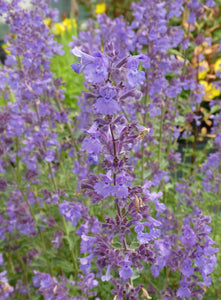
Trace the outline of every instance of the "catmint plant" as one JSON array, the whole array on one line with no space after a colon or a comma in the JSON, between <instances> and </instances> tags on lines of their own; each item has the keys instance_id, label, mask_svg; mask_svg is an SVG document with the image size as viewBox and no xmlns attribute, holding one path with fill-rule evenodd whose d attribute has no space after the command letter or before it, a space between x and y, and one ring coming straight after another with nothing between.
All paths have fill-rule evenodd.
<instances>
[{"instance_id":1,"label":"catmint plant","mask_svg":"<svg viewBox=\"0 0 221 300\"><path fill-rule=\"evenodd\" d=\"M165 1L140 1L131 5L133 19L131 23L121 17L112 19L104 14L99 14L96 20L88 20L86 31L79 31L79 35L70 42L71 52L78 61L71 65L69 73L83 73L85 90L77 100L80 111L74 119L69 111L62 86L62 79L55 76L51 71L51 59L56 55L63 55L62 47L55 40L45 20L57 21L57 11L50 8L46 0L32 1L32 7L24 10L18 0L14 0L10 3L1 0L0 7L10 27L10 35L5 37L10 52L0 70L0 87L3 97L4 105L0 112L0 191L1 195L0 228L1 246L0 265L0 294L2 299L65 299L69 300L108 299L121 300L144 299L202 299L212 283L212 273L219 277L217 269L217 235L219 222L210 218L215 208L218 215L220 206L211 202L211 197L216 200L220 195L219 167L220 163L220 118L218 97L209 102L209 119L214 126L211 132L216 150L206 158L206 149L200 156L197 150L200 126L203 117L200 112L208 93L200 81L207 71L204 67L204 49L212 40L203 35L197 25L213 11L214 1L181 0ZM177 150L179 139L189 136L192 131L192 148L189 155L191 163L184 166L183 157ZM217 77L212 81L219 90L219 72L210 72Z\"/></svg>"}]
</instances>

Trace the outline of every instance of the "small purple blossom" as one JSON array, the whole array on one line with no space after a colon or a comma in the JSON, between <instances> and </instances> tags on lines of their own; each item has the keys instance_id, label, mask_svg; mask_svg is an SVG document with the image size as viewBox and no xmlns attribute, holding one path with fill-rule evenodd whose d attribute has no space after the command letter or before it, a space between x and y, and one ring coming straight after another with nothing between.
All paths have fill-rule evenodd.
<instances>
[{"instance_id":1,"label":"small purple blossom","mask_svg":"<svg viewBox=\"0 0 221 300\"><path fill-rule=\"evenodd\" d=\"M59 204L59 208L60 214L64 216L67 221L71 222L74 227L78 224L78 221L82 218L82 214L81 213L82 207L80 204L76 203L72 203L67 201L63 201L63 202Z\"/></svg>"},{"instance_id":2,"label":"small purple blossom","mask_svg":"<svg viewBox=\"0 0 221 300\"><path fill-rule=\"evenodd\" d=\"M125 260L121 261L120 262L121 267L119 271L120 278L124 281L126 281L133 276L133 270L130 266L132 265L132 262L128 260L128 257L126 257Z\"/></svg>"}]
</instances>

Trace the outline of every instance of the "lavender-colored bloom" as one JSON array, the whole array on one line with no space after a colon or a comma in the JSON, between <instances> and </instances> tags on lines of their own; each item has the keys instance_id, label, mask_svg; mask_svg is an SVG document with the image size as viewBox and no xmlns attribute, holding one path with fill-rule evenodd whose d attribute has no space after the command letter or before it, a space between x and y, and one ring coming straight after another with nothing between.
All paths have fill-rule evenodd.
<instances>
[{"instance_id":1,"label":"lavender-colored bloom","mask_svg":"<svg viewBox=\"0 0 221 300\"><path fill-rule=\"evenodd\" d=\"M76 47L72 50L72 54L75 55L81 59L81 66L74 64L72 66L77 72L82 71L85 75L88 82L93 83L101 83L107 77L108 73L107 69L108 65L107 64L107 60L103 54L99 52L94 53L93 56L87 54L83 52Z\"/></svg>"},{"instance_id":2,"label":"lavender-colored bloom","mask_svg":"<svg viewBox=\"0 0 221 300\"><path fill-rule=\"evenodd\" d=\"M95 154L90 153L88 157L88 160L89 164L98 164L99 159L97 155Z\"/></svg>"},{"instance_id":3,"label":"lavender-colored bloom","mask_svg":"<svg viewBox=\"0 0 221 300\"><path fill-rule=\"evenodd\" d=\"M55 151L53 150L47 150L45 156L45 160L48 162L52 162L55 158Z\"/></svg>"},{"instance_id":4,"label":"lavender-colored bloom","mask_svg":"<svg viewBox=\"0 0 221 300\"><path fill-rule=\"evenodd\" d=\"M206 6L210 7L214 7L216 4L214 0L207 0L206 2Z\"/></svg>"},{"instance_id":5,"label":"lavender-colored bloom","mask_svg":"<svg viewBox=\"0 0 221 300\"><path fill-rule=\"evenodd\" d=\"M72 203L67 201L63 201L63 202L59 204L59 211L61 215L64 215L65 219L70 222L71 222L73 226L75 226L79 223L78 222L82 217L81 211L82 209L82 205L77 203Z\"/></svg>"},{"instance_id":6,"label":"lavender-colored bloom","mask_svg":"<svg viewBox=\"0 0 221 300\"><path fill-rule=\"evenodd\" d=\"M145 244L150 242L159 237L161 232L160 230L154 227L153 228L154 224L155 223L149 224L151 223L146 222L142 223L136 222L135 225L135 231L137 234L137 238L140 244ZM145 225L148 225L149 227L149 232L143 232ZM155 224L157 226L161 225L160 224L159 222L159 224ZM153 221L154 222L154 218Z\"/></svg>"},{"instance_id":7,"label":"lavender-colored bloom","mask_svg":"<svg viewBox=\"0 0 221 300\"><path fill-rule=\"evenodd\" d=\"M113 194L115 190L114 186L111 185L107 182L98 182L94 185L94 189L97 194L102 196L105 197L110 196L108 195L113 195Z\"/></svg>"},{"instance_id":8,"label":"lavender-colored bloom","mask_svg":"<svg viewBox=\"0 0 221 300\"><path fill-rule=\"evenodd\" d=\"M183 261L183 267L181 271L182 273L185 277L193 275L194 271L194 268L190 266L192 266L192 261L189 259L187 259Z\"/></svg>"},{"instance_id":9,"label":"lavender-colored bloom","mask_svg":"<svg viewBox=\"0 0 221 300\"><path fill-rule=\"evenodd\" d=\"M116 102L117 94L117 93L115 89L110 87L111 86L106 86L100 90L100 96L97 100L95 104L95 108L97 112L103 114L108 115L112 115L116 113L120 110L120 107L117 101Z\"/></svg>"},{"instance_id":10,"label":"lavender-colored bloom","mask_svg":"<svg viewBox=\"0 0 221 300\"><path fill-rule=\"evenodd\" d=\"M93 137L88 137L83 140L82 145L82 150L84 150L91 154L97 154L101 152L102 152L102 145L100 141L97 137L91 136Z\"/></svg>"},{"instance_id":11,"label":"lavender-colored bloom","mask_svg":"<svg viewBox=\"0 0 221 300\"><path fill-rule=\"evenodd\" d=\"M111 193L117 197L121 198L125 198L127 197L129 193L128 192L128 188L125 186L121 184L119 184L113 187L113 192Z\"/></svg>"},{"instance_id":12,"label":"lavender-colored bloom","mask_svg":"<svg viewBox=\"0 0 221 300\"><path fill-rule=\"evenodd\" d=\"M196 244L196 237L194 232L190 227L189 225L185 225L183 229L183 233L182 234L181 239L180 239L183 244L186 244L190 246L195 246Z\"/></svg>"},{"instance_id":13,"label":"lavender-colored bloom","mask_svg":"<svg viewBox=\"0 0 221 300\"><path fill-rule=\"evenodd\" d=\"M128 67L127 76L127 80L129 84L131 87L135 87L140 85L144 83L145 81L145 72L143 71L138 71L137 69L139 65L139 61L137 59L133 58L128 62L127 67Z\"/></svg>"},{"instance_id":14,"label":"lavender-colored bloom","mask_svg":"<svg viewBox=\"0 0 221 300\"><path fill-rule=\"evenodd\" d=\"M149 268L151 269L151 273L154 278L157 278L159 276L160 272L160 271L159 267L153 265Z\"/></svg>"},{"instance_id":15,"label":"lavender-colored bloom","mask_svg":"<svg viewBox=\"0 0 221 300\"><path fill-rule=\"evenodd\" d=\"M111 265L108 265L107 267L106 274L101 277L101 280L104 281L110 281L110 280L112 276L110 274L111 269Z\"/></svg>"},{"instance_id":16,"label":"lavender-colored bloom","mask_svg":"<svg viewBox=\"0 0 221 300\"><path fill-rule=\"evenodd\" d=\"M120 265L122 266L119 271L120 278L124 281L126 281L133 276L133 271L131 267L130 267L132 264L132 262L128 260L128 257L126 257L125 260L121 261L120 260Z\"/></svg>"},{"instance_id":17,"label":"lavender-colored bloom","mask_svg":"<svg viewBox=\"0 0 221 300\"><path fill-rule=\"evenodd\" d=\"M177 296L183 298L181 299L189 298L191 296L191 292L189 288L188 289L188 285L187 282L183 281L180 282L180 287L177 291Z\"/></svg>"},{"instance_id":18,"label":"lavender-colored bloom","mask_svg":"<svg viewBox=\"0 0 221 300\"><path fill-rule=\"evenodd\" d=\"M88 256L83 258L79 258L80 262L81 263L79 267L80 267L81 271L86 275L88 275L90 273L91 265L91 260L93 259L93 255L91 254Z\"/></svg>"},{"instance_id":19,"label":"lavender-colored bloom","mask_svg":"<svg viewBox=\"0 0 221 300\"><path fill-rule=\"evenodd\" d=\"M95 242L96 242L96 238L95 237L87 236L84 234L81 237L81 248L80 253L90 252L88 253L90 253Z\"/></svg>"},{"instance_id":20,"label":"lavender-colored bloom","mask_svg":"<svg viewBox=\"0 0 221 300\"><path fill-rule=\"evenodd\" d=\"M150 242L159 237L161 232L159 229L154 228L152 229L151 229L149 233L144 233L142 232L137 234L137 238L140 244L145 244Z\"/></svg>"},{"instance_id":21,"label":"lavender-colored bloom","mask_svg":"<svg viewBox=\"0 0 221 300\"><path fill-rule=\"evenodd\" d=\"M194 24L196 21L196 16L194 12L192 11L191 11L189 16L188 21L190 24Z\"/></svg>"}]
</instances>

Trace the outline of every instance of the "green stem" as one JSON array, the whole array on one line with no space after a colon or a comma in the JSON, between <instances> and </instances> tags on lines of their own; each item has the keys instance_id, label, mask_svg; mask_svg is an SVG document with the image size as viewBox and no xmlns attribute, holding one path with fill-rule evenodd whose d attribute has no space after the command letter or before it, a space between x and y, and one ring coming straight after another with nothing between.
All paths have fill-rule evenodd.
<instances>
[{"instance_id":1,"label":"green stem","mask_svg":"<svg viewBox=\"0 0 221 300\"><path fill-rule=\"evenodd\" d=\"M77 276L78 272L78 267L76 258L73 250L71 245L70 236L67 228L66 221L64 217L65 216L61 216L62 220L63 228L64 226L65 233L67 237L69 249L71 254L72 262L74 267L75 273L75 277Z\"/></svg>"},{"instance_id":2,"label":"green stem","mask_svg":"<svg viewBox=\"0 0 221 300\"><path fill-rule=\"evenodd\" d=\"M175 110L174 119L172 123L172 129L174 128L175 124L175 120L178 108L178 97L176 97L175 102ZM172 140L173 132L171 129L169 140L169 144L167 150L166 157L168 157L168 155L169 155L172 143Z\"/></svg>"},{"instance_id":3,"label":"green stem","mask_svg":"<svg viewBox=\"0 0 221 300\"><path fill-rule=\"evenodd\" d=\"M44 241L45 239L43 235L43 233L38 226L38 232L40 236L42 246L44 255L45 255L47 264L48 270L50 274L51 276L52 274L52 270L50 261L48 255L45 243Z\"/></svg>"},{"instance_id":4,"label":"green stem","mask_svg":"<svg viewBox=\"0 0 221 300\"><path fill-rule=\"evenodd\" d=\"M170 271L169 267L166 272L166 276L163 289L164 291L166 289L169 277ZM164 295L162 295L160 299L163 299L164 297Z\"/></svg>"},{"instance_id":5,"label":"green stem","mask_svg":"<svg viewBox=\"0 0 221 300\"><path fill-rule=\"evenodd\" d=\"M117 160L118 162L117 150L116 145L116 141L114 135L113 129L111 123L109 125L112 139L114 154L113 152L114 156L113 154L114 158L114 160ZM116 204L119 217L122 218L122 213L118 202L117 200ZM125 251L129 250L128 249L128 247L127 242L125 237L123 240L123 246ZM113 177L114 181L114 185L116 185L116 176L117 176L116 172L114 172Z\"/></svg>"},{"instance_id":6,"label":"green stem","mask_svg":"<svg viewBox=\"0 0 221 300\"><path fill-rule=\"evenodd\" d=\"M150 280L148 276L144 275L145 280L154 287L155 291L160 295L161 293L160 289Z\"/></svg>"},{"instance_id":7,"label":"green stem","mask_svg":"<svg viewBox=\"0 0 221 300\"><path fill-rule=\"evenodd\" d=\"M17 136L16 139L16 179L18 183L20 181L19 176L19 158L18 154L19 148L19 140Z\"/></svg>"},{"instance_id":8,"label":"green stem","mask_svg":"<svg viewBox=\"0 0 221 300\"><path fill-rule=\"evenodd\" d=\"M55 190L57 191L58 189L57 185L55 181L55 179L53 173L51 162L48 162L49 174L50 172L52 182Z\"/></svg>"},{"instance_id":9,"label":"green stem","mask_svg":"<svg viewBox=\"0 0 221 300\"><path fill-rule=\"evenodd\" d=\"M12 274L14 275L15 274L15 270L12 258L12 253L11 248L8 252L8 259Z\"/></svg>"},{"instance_id":10,"label":"green stem","mask_svg":"<svg viewBox=\"0 0 221 300\"><path fill-rule=\"evenodd\" d=\"M73 145L77 153L79 152L79 148L73 134L72 128L70 122L66 122L69 133L70 134ZM63 112L64 110L61 102L59 96L58 92L56 90L56 94L55 99L57 105L60 112ZM78 158L79 162L80 161L80 157L79 154L77 154Z\"/></svg>"}]
</instances>

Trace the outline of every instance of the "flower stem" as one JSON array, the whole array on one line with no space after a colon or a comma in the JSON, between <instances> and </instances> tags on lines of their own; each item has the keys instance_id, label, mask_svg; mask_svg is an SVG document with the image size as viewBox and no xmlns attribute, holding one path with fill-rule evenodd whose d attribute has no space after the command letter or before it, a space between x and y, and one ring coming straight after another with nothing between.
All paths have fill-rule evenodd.
<instances>
[{"instance_id":1,"label":"flower stem","mask_svg":"<svg viewBox=\"0 0 221 300\"><path fill-rule=\"evenodd\" d=\"M112 138L113 147L114 153L114 160L118 160L116 148L116 142L114 136L113 129L111 123L110 124L110 130ZM120 208L119 205L118 201L117 200L116 204L119 217L122 218L122 213ZM124 250L126 251L128 250L127 241L126 243L126 238L124 238L123 241ZM117 175L115 171L113 177L114 181L114 185L116 185L116 177Z\"/></svg>"},{"instance_id":2,"label":"flower stem","mask_svg":"<svg viewBox=\"0 0 221 300\"><path fill-rule=\"evenodd\" d=\"M75 277L77 277L78 271L78 267L75 255L71 245L70 236L67 228L66 221L64 217L65 216L61 216L62 220L62 222L65 232L68 242L69 249L71 254L72 261L74 268L75 272L74 276L75 274Z\"/></svg>"},{"instance_id":3,"label":"flower stem","mask_svg":"<svg viewBox=\"0 0 221 300\"><path fill-rule=\"evenodd\" d=\"M75 139L73 133L70 122L65 123L67 124L67 128L71 137L72 142L75 149L77 153L78 159L80 162L80 158L78 152L79 152L79 148ZM64 110L61 102L59 96L59 94L56 90L56 93L55 100L59 110L61 111L59 112L64 112Z\"/></svg>"}]
</instances>

